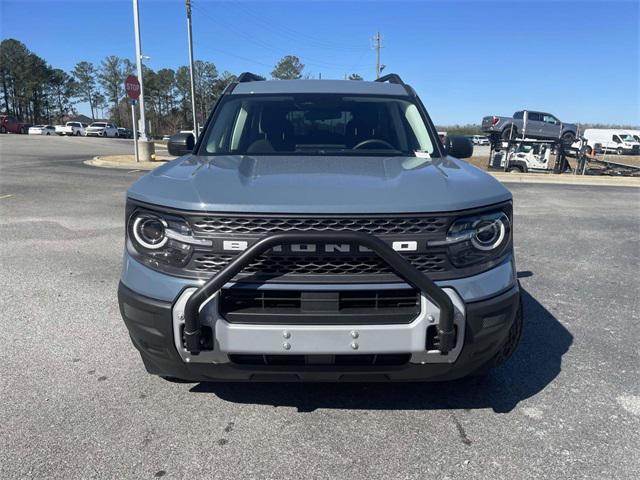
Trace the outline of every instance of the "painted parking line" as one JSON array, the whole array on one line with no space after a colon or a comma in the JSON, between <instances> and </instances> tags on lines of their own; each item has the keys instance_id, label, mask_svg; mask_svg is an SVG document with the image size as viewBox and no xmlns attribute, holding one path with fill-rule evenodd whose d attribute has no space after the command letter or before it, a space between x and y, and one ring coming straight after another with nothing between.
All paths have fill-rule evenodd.
<instances>
[{"instance_id":1,"label":"painted parking line","mask_svg":"<svg viewBox=\"0 0 640 480\"><path fill-rule=\"evenodd\" d=\"M8 198L14 196L11 194L6 194L4 195L0 195L0 199L3 199Z\"/></svg>"},{"instance_id":2,"label":"painted parking line","mask_svg":"<svg viewBox=\"0 0 640 480\"><path fill-rule=\"evenodd\" d=\"M129 171L126 173L134 173L142 171L143 170L137 169Z\"/></svg>"}]
</instances>

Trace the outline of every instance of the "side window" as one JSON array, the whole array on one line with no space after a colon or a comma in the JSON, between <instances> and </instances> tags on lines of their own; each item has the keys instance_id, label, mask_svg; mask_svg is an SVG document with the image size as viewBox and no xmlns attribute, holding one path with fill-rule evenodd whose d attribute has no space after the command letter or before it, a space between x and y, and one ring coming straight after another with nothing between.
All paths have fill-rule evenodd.
<instances>
[{"instance_id":1,"label":"side window","mask_svg":"<svg viewBox=\"0 0 640 480\"><path fill-rule=\"evenodd\" d=\"M553 124L557 124L559 123L557 119L551 115L547 114L544 114L543 117L543 121L546 123Z\"/></svg>"},{"instance_id":2,"label":"side window","mask_svg":"<svg viewBox=\"0 0 640 480\"><path fill-rule=\"evenodd\" d=\"M542 121L541 115L537 112L528 112L528 121Z\"/></svg>"},{"instance_id":3,"label":"side window","mask_svg":"<svg viewBox=\"0 0 640 480\"><path fill-rule=\"evenodd\" d=\"M230 151L238 151L240 143L243 133L247 131L246 129L248 112L243 105L239 111L236 119L232 133L231 144Z\"/></svg>"},{"instance_id":4,"label":"side window","mask_svg":"<svg viewBox=\"0 0 640 480\"><path fill-rule=\"evenodd\" d=\"M620 138L616 135L614 135L613 134L612 139L615 143L621 143L621 142Z\"/></svg>"},{"instance_id":5,"label":"side window","mask_svg":"<svg viewBox=\"0 0 640 480\"><path fill-rule=\"evenodd\" d=\"M419 111L415 105L411 103L407 103L402 106L404 110L404 116L410 128L406 128L409 138L410 148L416 150L421 150L430 154L434 153L434 149L428 131L424 122L423 122Z\"/></svg>"},{"instance_id":6,"label":"side window","mask_svg":"<svg viewBox=\"0 0 640 480\"><path fill-rule=\"evenodd\" d=\"M523 111L517 111L519 112L515 112L513 116L514 119L523 119Z\"/></svg>"}]
</instances>

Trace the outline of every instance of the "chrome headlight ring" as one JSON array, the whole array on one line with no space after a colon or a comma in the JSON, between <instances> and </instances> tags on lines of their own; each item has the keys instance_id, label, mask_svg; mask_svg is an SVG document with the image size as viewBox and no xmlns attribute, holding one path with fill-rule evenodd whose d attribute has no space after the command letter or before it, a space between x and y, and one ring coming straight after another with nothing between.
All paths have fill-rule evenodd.
<instances>
[{"instance_id":1,"label":"chrome headlight ring","mask_svg":"<svg viewBox=\"0 0 640 480\"><path fill-rule=\"evenodd\" d=\"M169 239L166 234L168 226L167 222L163 218L148 214L143 214L135 217L132 227L132 233L136 242L146 249L153 250L157 250L165 246Z\"/></svg>"}]
</instances>

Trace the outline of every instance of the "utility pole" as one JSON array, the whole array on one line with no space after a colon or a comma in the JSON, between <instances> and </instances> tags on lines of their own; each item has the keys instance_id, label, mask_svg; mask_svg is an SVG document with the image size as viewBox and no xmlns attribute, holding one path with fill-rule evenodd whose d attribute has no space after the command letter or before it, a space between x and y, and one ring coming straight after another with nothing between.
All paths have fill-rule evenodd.
<instances>
[{"instance_id":1,"label":"utility pole","mask_svg":"<svg viewBox=\"0 0 640 480\"><path fill-rule=\"evenodd\" d=\"M137 75L140 85L140 91L139 104L141 125L140 132L141 138L144 142L148 140L146 129L146 125L144 101L143 75L142 64L142 59L139 22L138 0L133 0L134 25L135 33L136 62L137 68Z\"/></svg>"},{"instance_id":2,"label":"utility pole","mask_svg":"<svg viewBox=\"0 0 640 480\"><path fill-rule=\"evenodd\" d=\"M381 37L380 32L376 32L374 39L375 44L374 47L376 51L376 79L380 78L381 69L380 56L380 51L382 47L381 44Z\"/></svg>"},{"instance_id":3,"label":"utility pole","mask_svg":"<svg viewBox=\"0 0 640 480\"><path fill-rule=\"evenodd\" d=\"M197 120L196 109L195 86L193 51L192 32L192 17L191 0L186 0L187 25L188 33L189 68L190 72L191 99L194 139L197 140L199 134Z\"/></svg>"}]
</instances>

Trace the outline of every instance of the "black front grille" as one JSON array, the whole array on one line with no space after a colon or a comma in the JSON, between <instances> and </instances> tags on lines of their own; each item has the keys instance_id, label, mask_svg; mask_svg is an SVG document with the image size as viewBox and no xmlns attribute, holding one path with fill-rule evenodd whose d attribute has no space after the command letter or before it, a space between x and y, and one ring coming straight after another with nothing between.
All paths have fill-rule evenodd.
<instances>
[{"instance_id":1,"label":"black front grille","mask_svg":"<svg viewBox=\"0 0 640 480\"><path fill-rule=\"evenodd\" d=\"M259 217L251 216L217 214L213 215L189 215L187 219L194 234L199 237L212 239L218 249L206 251L201 249L195 251L184 270L198 277L207 278L224 268L235 256L235 252L220 251L220 242L227 240L242 240L251 242L266 235L287 232L357 232L371 234L390 241L403 240L417 241L422 244L429 240L443 240L454 216L420 214L398 215L383 215L283 216L268 214ZM310 281L314 278L324 277L321 281L331 281L326 277L333 277L338 281L359 281L363 279L393 281L398 279L385 262L373 253L356 251L349 253L311 253L269 252L249 264L237 278L261 281L276 279L283 281ZM402 255L422 272L436 275L443 274L453 269L444 249L419 253L406 252Z\"/></svg>"},{"instance_id":2,"label":"black front grille","mask_svg":"<svg viewBox=\"0 0 640 480\"><path fill-rule=\"evenodd\" d=\"M300 275L371 275L392 274L388 265L374 254L370 255L325 257L299 256L264 256L257 259L244 269L242 273L251 274L259 274L273 276ZM234 257L233 255L196 252L185 269L196 272L215 273L229 263ZM451 268L446 253L416 254L404 254L405 258L421 271L426 273L443 272Z\"/></svg>"},{"instance_id":3,"label":"black front grille","mask_svg":"<svg viewBox=\"0 0 640 480\"><path fill-rule=\"evenodd\" d=\"M306 324L388 324L409 323L415 319L420 311L420 295L416 290L408 288L402 289L372 290L311 291L289 290L262 290L243 288L231 288L221 290L218 309L221 315L230 323Z\"/></svg>"},{"instance_id":4,"label":"black front grille","mask_svg":"<svg viewBox=\"0 0 640 480\"><path fill-rule=\"evenodd\" d=\"M510 244L506 245L501 256L456 267L453 262L456 258L451 247L441 246L448 230L457 218L501 209L511 218L511 203L461 211L442 213L348 214L266 214L220 213L164 209L130 200L127 205L128 216L138 208L185 220L194 236L211 245L195 245L183 263L176 265L150 257L144 252L137 252L134 246L128 245L129 253L150 268L175 276L192 279L209 279L227 266L244 248L249 248L261 239L273 234L292 232L356 232L375 236L392 247L418 270L436 281L471 276L497 265L511 251ZM358 244L325 242L316 244L281 245L265 253L243 268L231 281L245 283L296 283L303 284L326 283L339 284L362 283L397 283L404 280L375 254Z\"/></svg>"},{"instance_id":5,"label":"black front grille","mask_svg":"<svg viewBox=\"0 0 640 480\"><path fill-rule=\"evenodd\" d=\"M194 216L189 218L191 228L195 234L204 236L215 235L262 235L272 233L298 231L306 232L313 231L353 231L379 235L437 234L446 231L451 219L443 216L398 216L376 217L343 216L337 217L268 217L212 216Z\"/></svg>"},{"instance_id":6,"label":"black front grille","mask_svg":"<svg viewBox=\"0 0 640 480\"><path fill-rule=\"evenodd\" d=\"M315 366L342 366L346 367L367 366L399 366L407 364L410 361L411 354L365 354L343 355L271 355L249 354L235 354L229 355L230 362L240 365L245 365L296 366L304 365Z\"/></svg>"}]
</instances>

